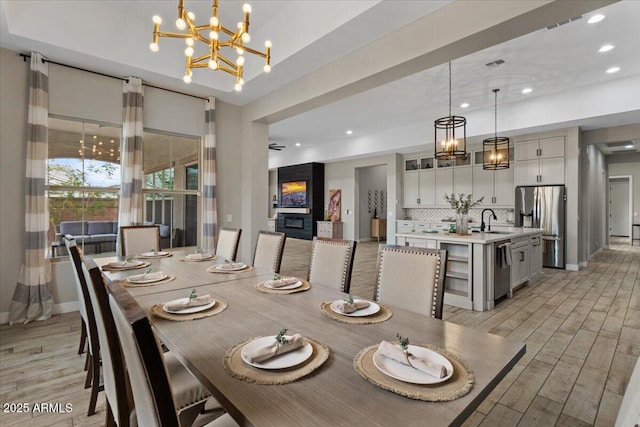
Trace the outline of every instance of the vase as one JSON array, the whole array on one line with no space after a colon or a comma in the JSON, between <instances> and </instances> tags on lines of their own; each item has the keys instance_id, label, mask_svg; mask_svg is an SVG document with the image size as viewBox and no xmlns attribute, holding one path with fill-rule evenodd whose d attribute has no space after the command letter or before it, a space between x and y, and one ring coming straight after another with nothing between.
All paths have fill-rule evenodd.
<instances>
[{"instance_id":1,"label":"vase","mask_svg":"<svg viewBox=\"0 0 640 427\"><path fill-rule=\"evenodd\" d=\"M468 214L459 213L457 214L456 215L456 233L461 235L465 235L468 234Z\"/></svg>"}]
</instances>

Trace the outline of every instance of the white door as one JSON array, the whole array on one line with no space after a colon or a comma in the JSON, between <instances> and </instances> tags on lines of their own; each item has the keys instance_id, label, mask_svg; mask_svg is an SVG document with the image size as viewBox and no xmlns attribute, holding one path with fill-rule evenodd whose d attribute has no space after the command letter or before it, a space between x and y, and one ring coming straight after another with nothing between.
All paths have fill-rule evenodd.
<instances>
[{"instance_id":1,"label":"white door","mask_svg":"<svg viewBox=\"0 0 640 427\"><path fill-rule=\"evenodd\" d=\"M629 236L629 181L626 179L611 179L609 182L609 193L610 197L609 202L609 211L610 219L609 223L610 227L610 235L615 236Z\"/></svg>"}]
</instances>

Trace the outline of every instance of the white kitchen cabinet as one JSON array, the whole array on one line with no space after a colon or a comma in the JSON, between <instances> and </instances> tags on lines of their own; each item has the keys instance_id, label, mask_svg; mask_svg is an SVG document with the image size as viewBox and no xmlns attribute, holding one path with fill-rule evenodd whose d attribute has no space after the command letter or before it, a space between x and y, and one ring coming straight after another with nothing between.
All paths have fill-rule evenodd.
<instances>
[{"instance_id":1,"label":"white kitchen cabinet","mask_svg":"<svg viewBox=\"0 0 640 427\"><path fill-rule=\"evenodd\" d=\"M541 185L564 184L565 180L564 141L564 136L536 140L519 142L516 146L516 185Z\"/></svg>"},{"instance_id":2,"label":"white kitchen cabinet","mask_svg":"<svg viewBox=\"0 0 640 427\"><path fill-rule=\"evenodd\" d=\"M515 162L511 161L511 168L494 171L483 169L483 150L474 152L474 161L472 181L473 196L474 200L484 197L482 207L514 207L514 166ZM510 149L510 159L513 160L513 148Z\"/></svg>"},{"instance_id":3,"label":"white kitchen cabinet","mask_svg":"<svg viewBox=\"0 0 640 427\"><path fill-rule=\"evenodd\" d=\"M343 233L343 223L341 222L321 221L317 221L317 236L320 237L333 238L342 239Z\"/></svg>"},{"instance_id":4,"label":"white kitchen cabinet","mask_svg":"<svg viewBox=\"0 0 640 427\"><path fill-rule=\"evenodd\" d=\"M455 167L453 177L454 175L454 190L455 194L472 194L473 190L473 167Z\"/></svg>"},{"instance_id":5,"label":"white kitchen cabinet","mask_svg":"<svg viewBox=\"0 0 640 427\"><path fill-rule=\"evenodd\" d=\"M419 198L420 206L434 206L435 204L436 191L435 170L431 168L432 169L424 169L420 170L419 175Z\"/></svg>"},{"instance_id":6,"label":"white kitchen cabinet","mask_svg":"<svg viewBox=\"0 0 640 427\"><path fill-rule=\"evenodd\" d=\"M528 241L527 243L513 244L512 249L511 283L511 289L512 289L528 281L530 277L530 245Z\"/></svg>"},{"instance_id":7,"label":"white kitchen cabinet","mask_svg":"<svg viewBox=\"0 0 640 427\"><path fill-rule=\"evenodd\" d=\"M437 206L450 207L450 204L444 198L445 195L450 195L454 193L453 172L453 167L439 167L436 171L436 188L435 205Z\"/></svg>"},{"instance_id":8,"label":"white kitchen cabinet","mask_svg":"<svg viewBox=\"0 0 640 427\"><path fill-rule=\"evenodd\" d=\"M447 250L447 260L446 273L444 281L445 293L445 303L468 309L473 309L473 272L471 258L472 260L472 245L439 241L439 249Z\"/></svg>"},{"instance_id":9,"label":"white kitchen cabinet","mask_svg":"<svg viewBox=\"0 0 640 427\"><path fill-rule=\"evenodd\" d=\"M424 158L405 159L404 163L403 180L403 208L413 207L432 206L435 192L434 171L434 162L432 157L422 157Z\"/></svg>"},{"instance_id":10,"label":"white kitchen cabinet","mask_svg":"<svg viewBox=\"0 0 640 427\"><path fill-rule=\"evenodd\" d=\"M396 221L396 233L406 233L413 232L414 230L414 223L413 221L401 220L403 221L398 220L400 221Z\"/></svg>"}]
</instances>

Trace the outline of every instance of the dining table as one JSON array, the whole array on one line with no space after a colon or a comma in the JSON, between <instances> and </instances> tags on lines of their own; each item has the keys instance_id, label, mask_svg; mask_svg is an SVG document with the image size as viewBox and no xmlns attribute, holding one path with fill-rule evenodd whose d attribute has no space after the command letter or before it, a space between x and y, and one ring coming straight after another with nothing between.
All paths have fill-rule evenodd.
<instances>
[{"instance_id":1,"label":"dining table","mask_svg":"<svg viewBox=\"0 0 640 427\"><path fill-rule=\"evenodd\" d=\"M338 289L311 285L310 289L300 292L277 294L260 292L256 285L271 278L273 273L258 269L230 275L207 273L204 263L183 263L175 257L154 260L154 266L177 276L175 280L161 285L138 288L126 288L149 317L163 343L203 384L239 424L245 426L372 426L418 425L446 426L462 424L525 353L525 344L502 337L418 314L394 306L384 306L393 314L386 321L368 324L352 324L340 322L322 312L321 305L346 298ZM410 344L431 346L448 353L463 363L472 379L471 388L463 396L445 401L425 401L407 397L380 387L357 372L355 360L361 351L384 340L395 342L397 334L410 339ZM311 373L287 384L260 384L231 375L224 363L229 351L254 338L274 336L285 327L291 333L298 333L328 348L328 358ZM191 289L196 289L198 295L208 295L229 305L224 311L212 316L186 321L172 321L152 314L152 308L172 300L188 297ZM109 280L121 280L121 273L107 273ZM423 388L437 392L439 384L428 384ZM281 375L286 375L289 370L284 368Z\"/></svg>"}]
</instances>

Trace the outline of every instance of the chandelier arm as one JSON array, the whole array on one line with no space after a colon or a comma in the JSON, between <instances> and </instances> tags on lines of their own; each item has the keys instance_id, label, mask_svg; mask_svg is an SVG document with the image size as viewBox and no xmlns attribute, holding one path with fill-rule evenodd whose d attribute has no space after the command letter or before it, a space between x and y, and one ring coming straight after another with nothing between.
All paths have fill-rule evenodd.
<instances>
[{"instance_id":1,"label":"chandelier arm","mask_svg":"<svg viewBox=\"0 0 640 427\"><path fill-rule=\"evenodd\" d=\"M190 38L193 36L190 34L181 33L165 32L157 32L158 36L162 37L179 38Z\"/></svg>"},{"instance_id":2,"label":"chandelier arm","mask_svg":"<svg viewBox=\"0 0 640 427\"><path fill-rule=\"evenodd\" d=\"M221 31L230 36L234 36L235 34L235 32L233 32L227 28L221 25L220 26L219 31Z\"/></svg>"},{"instance_id":3,"label":"chandelier arm","mask_svg":"<svg viewBox=\"0 0 640 427\"><path fill-rule=\"evenodd\" d=\"M237 70L226 67L224 65L220 65L218 69L228 73L234 76L237 76Z\"/></svg>"},{"instance_id":4,"label":"chandelier arm","mask_svg":"<svg viewBox=\"0 0 640 427\"><path fill-rule=\"evenodd\" d=\"M211 28L212 27L208 24L203 25L195 26L194 27L197 31L210 30Z\"/></svg>"},{"instance_id":5,"label":"chandelier arm","mask_svg":"<svg viewBox=\"0 0 640 427\"><path fill-rule=\"evenodd\" d=\"M237 69L237 65L233 62L228 59L224 56L219 53L218 54L218 58L223 62L231 67L231 68L236 69Z\"/></svg>"},{"instance_id":6,"label":"chandelier arm","mask_svg":"<svg viewBox=\"0 0 640 427\"><path fill-rule=\"evenodd\" d=\"M208 53L194 58L192 58L192 64L196 64L200 63L205 60L207 60L209 59L211 55ZM206 66L207 66L207 64L203 65Z\"/></svg>"},{"instance_id":7,"label":"chandelier arm","mask_svg":"<svg viewBox=\"0 0 640 427\"><path fill-rule=\"evenodd\" d=\"M250 48L245 46L242 46L242 49L248 52L261 57L266 58L267 54Z\"/></svg>"}]
</instances>

